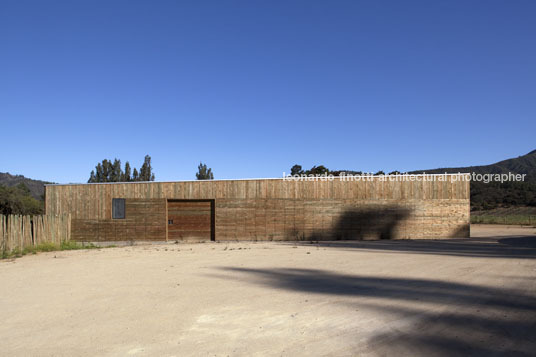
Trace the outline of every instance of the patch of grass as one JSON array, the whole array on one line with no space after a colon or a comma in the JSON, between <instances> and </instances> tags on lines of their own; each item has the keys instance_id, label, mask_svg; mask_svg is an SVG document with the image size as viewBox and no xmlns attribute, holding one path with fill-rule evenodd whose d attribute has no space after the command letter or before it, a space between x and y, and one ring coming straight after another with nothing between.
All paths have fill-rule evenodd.
<instances>
[{"instance_id":1,"label":"patch of grass","mask_svg":"<svg viewBox=\"0 0 536 357\"><path fill-rule=\"evenodd\" d=\"M24 254L22 255L30 253L35 254L38 252L48 252L58 250L58 246L52 243L48 242L46 243L42 243L38 245L24 248L22 252Z\"/></svg>"},{"instance_id":2,"label":"patch of grass","mask_svg":"<svg viewBox=\"0 0 536 357\"><path fill-rule=\"evenodd\" d=\"M2 259L11 258L16 258L21 257L27 254L36 254L39 252L61 251L68 250L93 249L115 247L115 245L113 245L102 247L96 245L92 243L83 243L72 241L65 241L60 244L56 244L48 242L39 244L39 245L27 247L23 249L16 248L10 252L2 252L1 257Z\"/></svg>"},{"instance_id":3,"label":"patch of grass","mask_svg":"<svg viewBox=\"0 0 536 357\"><path fill-rule=\"evenodd\" d=\"M476 224L495 224L518 225L536 225L536 216L530 215L514 215L516 214L508 215L490 215L482 214L480 215L471 215L471 223Z\"/></svg>"},{"instance_id":4,"label":"patch of grass","mask_svg":"<svg viewBox=\"0 0 536 357\"><path fill-rule=\"evenodd\" d=\"M88 249L96 249L100 247L92 243L81 243L73 241L64 241L66 242L62 242L60 246L60 250L67 250Z\"/></svg>"}]
</instances>

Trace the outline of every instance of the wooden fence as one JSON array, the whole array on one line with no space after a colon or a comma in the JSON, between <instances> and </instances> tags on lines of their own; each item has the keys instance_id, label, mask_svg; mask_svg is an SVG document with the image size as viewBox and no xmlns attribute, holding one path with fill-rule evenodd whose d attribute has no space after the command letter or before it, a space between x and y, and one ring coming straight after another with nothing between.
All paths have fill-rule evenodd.
<instances>
[{"instance_id":1,"label":"wooden fence","mask_svg":"<svg viewBox=\"0 0 536 357\"><path fill-rule=\"evenodd\" d=\"M71 217L69 213L62 215L40 215L36 216L22 215L10 215L8 216L0 215L0 254L10 253L16 250L22 251L24 248L38 245L44 243L60 244L65 241L69 241L71 236Z\"/></svg>"}]
</instances>

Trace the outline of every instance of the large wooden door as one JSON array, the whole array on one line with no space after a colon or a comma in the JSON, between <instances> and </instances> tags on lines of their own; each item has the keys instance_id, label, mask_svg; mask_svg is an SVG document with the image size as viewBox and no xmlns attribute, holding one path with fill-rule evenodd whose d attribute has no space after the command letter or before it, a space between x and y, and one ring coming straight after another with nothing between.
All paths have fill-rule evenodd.
<instances>
[{"instance_id":1,"label":"large wooden door","mask_svg":"<svg viewBox=\"0 0 536 357\"><path fill-rule=\"evenodd\" d=\"M209 240L213 239L213 202L207 201L184 200L180 201L168 200L168 240Z\"/></svg>"}]
</instances>

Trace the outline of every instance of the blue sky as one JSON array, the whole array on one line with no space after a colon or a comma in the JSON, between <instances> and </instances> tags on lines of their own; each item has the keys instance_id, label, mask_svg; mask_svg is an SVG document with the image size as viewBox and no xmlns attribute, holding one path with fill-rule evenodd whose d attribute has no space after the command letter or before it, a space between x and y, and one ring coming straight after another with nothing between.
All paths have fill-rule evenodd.
<instances>
[{"instance_id":1,"label":"blue sky","mask_svg":"<svg viewBox=\"0 0 536 357\"><path fill-rule=\"evenodd\" d=\"M2 148L0 171L62 183L87 181L91 169L104 158L119 158L139 168L145 154L151 155L157 181L193 179L199 161L206 162L218 178L279 177L296 162L307 168L320 163L330 168L375 171L405 170L484 164L525 154L536 148L536 20L536 1L99 1L7 1L0 1L0 125Z\"/></svg>"}]
</instances>

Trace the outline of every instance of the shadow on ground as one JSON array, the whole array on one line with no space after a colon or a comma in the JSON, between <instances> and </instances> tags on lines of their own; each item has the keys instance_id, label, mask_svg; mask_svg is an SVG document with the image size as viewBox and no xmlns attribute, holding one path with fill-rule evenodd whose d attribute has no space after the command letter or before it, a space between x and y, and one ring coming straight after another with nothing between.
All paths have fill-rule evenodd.
<instances>
[{"instance_id":1,"label":"shadow on ground","mask_svg":"<svg viewBox=\"0 0 536 357\"><path fill-rule=\"evenodd\" d=\"M382 355L477 355L481 356L500 355L513 355L526 356L533 355L536 350L536 297L517 290L424 279L413 279L352 275L343 275L323 270L307 269L253 269L232 267L221 269L239 274L236 279L253 284L261 285L273 289L361 298L374 298L357 300L355 304L378 310L378 314L389 314L410 321L407 326L396 328L386 328L372 337L367 344L367 352Z\"/></svg>"},{"instance_id":2,"label":"shadow on ground","mask_svg":"<svg viewBox=\"0 0 536 357\"><path fill-rule=\"evenodd\" d=\"M519 258L532 259L536 258L536 236L520 236L518 237L498 238L443 239L439 240L400 240L378 241L336 241L326 242L320 241L313 243L309 242L293 243L280 243L283 244L300 244L309 246L313 244L320 247L382 251L397 253L406 253L429 254L453 256L479 257L488 258Z\"/></svg>"}]
</instances>

